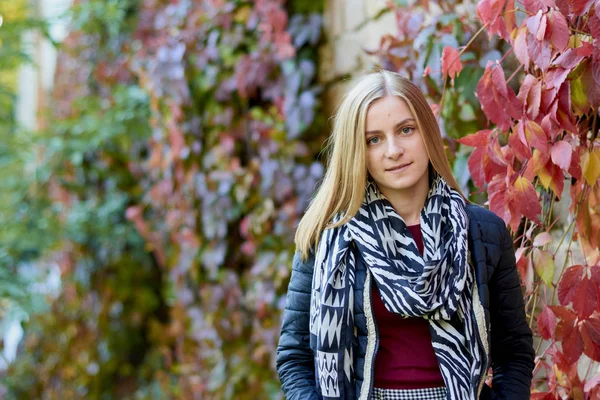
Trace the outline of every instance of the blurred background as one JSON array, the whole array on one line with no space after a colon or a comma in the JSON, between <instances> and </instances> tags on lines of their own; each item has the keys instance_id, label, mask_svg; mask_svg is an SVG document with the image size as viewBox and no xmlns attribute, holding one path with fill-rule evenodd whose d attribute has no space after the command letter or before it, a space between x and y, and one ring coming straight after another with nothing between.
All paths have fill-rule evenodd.
<instances>
[{"instance_id":1,"label":"blurred background","mask_svg":"<svg viewBox=\"0 0 600 400\"><path fill-rule=\"evenodd\" d=\"M489 61L501 61L505 72L520 74L510 84L517 89L524 75L512 51L510 38L481 34L483 25L475 1L394 0L0 0L0 399L283 399L275 368L275 352L293 253L295 228L323 174L322 148L330 131L330 118L351 77L375 65L402 73L422 88L438 115L455 176L474 202L484 204L488 195L474 185L467 165L472 148L455 140L489 127L475 92ZM530 245L522 254L521 276L532 285L526 294L530 298L544 280L529 255ZM444 48L460 49L461 73L451 80L441 64ZM528 241L550 226L553 244L558 242L571 221L567 219L527 232ZM544 210L557 206L548 187L539 190L541 202L553 200ZM528 303L532 327L541 303ZM515 238L523 238L528 227L517 223ZM520 25L528 14L511 11Z\"/></svg>"}]
</instances>

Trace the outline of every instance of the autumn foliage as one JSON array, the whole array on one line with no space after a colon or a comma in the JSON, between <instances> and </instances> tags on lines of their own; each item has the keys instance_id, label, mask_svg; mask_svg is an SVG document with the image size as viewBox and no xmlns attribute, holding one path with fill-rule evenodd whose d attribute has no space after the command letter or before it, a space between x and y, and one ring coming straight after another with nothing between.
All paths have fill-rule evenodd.
<instances>
[{"instance_id":1,"label":"autumn foliage","mask_svg":"<svg viewBox=\"0 0 600 400\"><path fill-rule=\"evenodd\" d=\"M75 399L80 398L141 399L233 399L282 398L274 360L279 330L279 314L289 278L295 227L323 170L316 157L323 139L316 75L316 46L320 39L321 19L318 2L305 3L274 0L240 1L76 0L70 12L70 34L61 46L47 132L38 133L36 164L28 166L45 178L29 190L48 198L61 223L52 230L53 244L41 256L61 271L61 289L50 300L50 312L31 315L18 359L11 364L6 385L11 398Z\"/></svg>"},{"instance_id":2,"label":"autumn foliage","mask_svg":"<svg viewBox=\"0 0 600 400\"><path fill-rule=\"evenodd\" d=\"M600 357L600 152L598 110L600 103L600 2L587 0L564 1L544 0L484 0L475 4L461 1L435 2L423 0L390 7L396 18L398 31L382 38L379 48L370 52L379 55L385 66L408 76L422 87L438 114L456 177L465 187L469 187L474 200L486 201L489 208L502 218L513 233L518 268L522 278L528 320L536 336L537 360L531 398L544 399L566 398L581 399L600 399L600 376L597 370ZM471 182L463 175L467 166Z\"/></svg>"},{"instance_id":3,"label":"autumn foliage","mask_svg":"<svg viewBox=\"0 0 600 400\"><path fill-rule=\"evenodd\" d=\"M598 108L600 104L600 1L522 1L522 8L515 8L515 1L481 1L477 6L477 14L489 36L499 35L517 60L516 71L510 71L500 63L489 61L477 87L477 95L483 111L493 126L459 139L460 143L475 148L467 162L475 185L487 191L490 209L500 216L514 231L519 267L526 290L526 303L532 326L539 336L537 343L538 357L533 398L599 398L600 389L593 365L600 360L600 291L599 239L600 221L597 214L599 205L600 150L598 146ZM512 87L504 75L517 71ZM559 215L561 209L569 215Z\"/></svg>"},{"instance_id":4,"label":"autumn foliage","mask_svg":"<svg viewBox=\"0 0 600 400\"><path fill-rule=\"evenodd\" d=\"M281 398L273 363L282 303L289 274L294 228L323 171L316 159L325 135L318 125L320 87L315 86L315 48L321 30L319 15L291 15L283 1L83 1L74 2L71 34L62 46L48 130L30 147L44 150L34 157L39 176L27 193L46 192L54 217L62 223L55 233L28 222L29 236L52 237L42 254L60 269L63 285L48 314L34 315L28 323L20 357L11 365L8 386L14 398L250 398ZM532 399L600 399L600 184L600 154L598 110L600 103L600 2L588 0L498 0L468 1L396 0L389 7L397 22L397 31L383 36L377 48L367 50L386 68L402 73L422 88L439 118L455 176L475 201L484 202L511 227L529 322L536 336L537 359ZM46 224L45 213L28 218Z\"/></svg>"}]
</instances>

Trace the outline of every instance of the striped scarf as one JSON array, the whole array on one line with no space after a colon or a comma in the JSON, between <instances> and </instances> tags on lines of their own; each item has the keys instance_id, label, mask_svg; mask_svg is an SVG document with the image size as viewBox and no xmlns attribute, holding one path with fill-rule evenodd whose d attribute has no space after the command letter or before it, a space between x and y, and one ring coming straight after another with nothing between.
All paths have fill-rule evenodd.
<instances>
[{"instance_id":1,"label":"striped scarf","mask_svg":"<svg viewBox=\"0 0 600 400\"><path fill-rule=\"evenodd\" d=\"M422 317L429 320L433 346L447 390L447 398L457 400L476 399L477 383L483 368L481 349L477 337L473 306L474 274L468 263L467 224L464 198L438 175L434 174L426 201L420 215L420 224L423 236L424 251L421 255L403 220L380 192L373 180L368 181L364 200L357 214L346 224L323 232L315 259L315 272L313 276L310 315L311 341L316 341L317 381L324 399L347 399L356 397L353 375L354 299L355 271L358 257L362 257L378 287L384 304L389 311L405 317Z\"/></svg>"}]
</instances>

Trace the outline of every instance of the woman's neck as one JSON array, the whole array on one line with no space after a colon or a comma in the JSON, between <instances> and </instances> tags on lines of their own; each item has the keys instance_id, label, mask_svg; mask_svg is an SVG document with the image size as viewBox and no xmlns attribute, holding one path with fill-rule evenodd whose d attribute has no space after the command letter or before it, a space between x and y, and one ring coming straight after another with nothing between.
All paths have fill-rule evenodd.
<instances>
[{"instance_id":1,"label":"woman's neck","mask_svg":"<svg viewBox=\"0 0 600 400\"><path fill-rule=\"evenodd\" d=\"M407 226L420 224L420 215L425 203L429 190L429 184L428 179L423 179L415 186L409 189L402 191L394 190L382 192L391 204L395 210L403 219Z\"/></svg>"}]
</instances>

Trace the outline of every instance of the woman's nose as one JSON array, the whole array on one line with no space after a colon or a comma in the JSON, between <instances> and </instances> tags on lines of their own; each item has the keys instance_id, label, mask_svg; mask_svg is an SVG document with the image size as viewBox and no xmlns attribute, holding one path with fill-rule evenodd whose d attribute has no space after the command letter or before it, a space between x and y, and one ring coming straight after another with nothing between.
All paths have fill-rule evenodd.
<instances>
[{"instance_id":1,"label":"woman's nose","mask_svg":"<svg viewBox=\"0 0 600 400\"><path fill-rule=\"evenodd\" d=\"M388 140L387 142L386 151L386 156L393 159L397 158L404 154L405 149L404 148L396 137L395 136L392 140Z\"/></svg>"}]
</instances>

